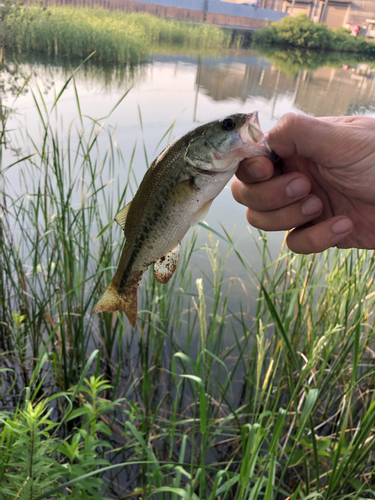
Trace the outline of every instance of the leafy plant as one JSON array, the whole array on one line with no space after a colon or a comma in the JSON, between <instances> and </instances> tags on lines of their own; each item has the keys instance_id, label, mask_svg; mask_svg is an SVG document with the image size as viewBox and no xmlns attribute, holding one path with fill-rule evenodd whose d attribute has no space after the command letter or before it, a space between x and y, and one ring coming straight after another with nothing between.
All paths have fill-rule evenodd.
<instances>
[{"instance_id":1,"label":"leafy plant","mask_svg":"<svg viewBox=\"0 0 375 500\"><path fill-rule=\"evenodd\" d=\"M53 404L57 396L44 399L38 403L33 403L32 399L26 399L23 409L17 410L13 415L0 411L0 499L5 500L16 498L20 500L34 499L57 487L58 491L51 498L65 498L66 491L76 499L102 499L103 479L97 476L86 477L88 473L109 465L108 461L102 457L106 449L112 449L107 439L111 434L110 428L101 421L101 417L112 410L120 401L108 402L99 397L100 392L111 387L99 377L91 376L89 380L84 378L83 383L58 396L60 403L66 407L63 421L79 423L78 427L74 427L67 437L63 439L56 434L61 426L61 422L51 419L51 415L56 411ZM73 395L80 396L82 406L73 411ZM60 486L61 482L73 482L69 487ZM28 395L31 389L26 389Z\"/></svg>"}]
</instances>

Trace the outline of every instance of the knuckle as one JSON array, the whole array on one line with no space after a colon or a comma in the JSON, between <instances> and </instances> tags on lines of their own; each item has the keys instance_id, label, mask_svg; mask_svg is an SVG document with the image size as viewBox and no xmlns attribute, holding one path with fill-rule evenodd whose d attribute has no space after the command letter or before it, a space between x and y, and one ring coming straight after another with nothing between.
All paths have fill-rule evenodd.
<instances>
[{"instance_id":1,"label":"knuckle","mask_svg":"<svg viewBox=\"0 0 375 500\"><path fill-rule=\"evenodd\" d=\"M294 252L301 254L305 254L305 255L313 253L316 251L314 239L311 234L307 229L302 229L297 227L297 228L290 232L287 238L287 244L290 249Z\"/></svg>"},{"instance_id":2,"label":"knuckle","mask_svg":"<svg viewBox=\"0 0 375 500\"><path fill-rule=\"evenodd\" d=\"M308 249L310 250L303 253L312 253L318 250L314 236L312 231L305 231L304 237L305 242L304 247Z\"/></svg>"},{"instance_id":3,"label":"knuckle","mask_svg":"<svg viewBox=\"0 0 375 500\"><path fill-rule=\"evenodd\" d=\"M273 209L274 207L274 198L270 196L270 191L262 186L259 186L259 189L257 195L257 201L258 201L257 205L262 209L268 211Z\"/></svg>"},{"instance_id":4,"label":"knuckle","mask_svg":"<svg viewBox=\"0 0 375 500\"><path fill-rule=\"evenodd\" d=\"M291 216L283 211L280 211L277 218L277 228L280 230L290 230L294 227L296 226Z\"/></svg>"},{"instance_id":5,"label":"knuckle","mask_svg":"<svg viewBox=\"0 0 375 500\"><path fill-rule=\"evenodd\" d=\"M301 114L299 113L289 112L285 114L284 114L281 118L282 127L286 130L291 131L297 131L297 132L301 130L301 127L304 127L310 119L312 118L307 115Z\"/></svg>"},{"instance_id":6,"label":"knuckle","mask_svg":"<svg viewBox=\"0 0 375 500\"><path fill-rule=\"evenodd\" d=\"M249 209L247 209L246 216L249 223L252 226L259 229L264 229L264 227L261 222L259 215L260 215L259 212Z\"/></svg>"},{"instance_id":7,"label":"knuckle","mask_svg":"<svg viewBox=\"0 0 375 500\"><path fill-rule=\"evenodd\" d=\"M239 203L240 202L239 197L239 181L238 181L235 179L234 179L231 185L231 190L233 198Z\"/></svg>"},{"instance_id":8,"label":"knuckle","mask_svg":"<svg viewBox=\"0 0 375 500\"><path fill-rule=\"evenodd\" d=\"M234 180L231 186L232 194L235 200L236 201L241 204L247 206L247 202L249 197L248 192L249 189L248 186L237 180Z\"/></svg>"},{"instance_id":9,"label":"knuckle","mask_svg":"<svg viewBox=\"0 0 375 500\"><path fill-rule=\"evenodd\" d=\"M292 112L288 112L282 116L280 120L282 126L288 129L293 129L296 121L300 115L297 114Z\"/></svg>"}]
</instances>

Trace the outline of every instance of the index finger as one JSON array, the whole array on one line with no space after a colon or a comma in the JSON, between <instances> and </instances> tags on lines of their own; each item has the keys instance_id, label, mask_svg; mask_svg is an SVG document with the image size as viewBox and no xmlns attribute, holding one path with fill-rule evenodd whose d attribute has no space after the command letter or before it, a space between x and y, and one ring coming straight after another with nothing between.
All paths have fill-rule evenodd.
<instances>
[{"instance_id":1,"label":"index finger","mask_svg":"<svg viewBox=\"0 0 375 500\"><path fill-rule=\"evenodd\" d=\"M319 164L329 164L341 166L342 161L346 162L348 143L353 143L353 138L357 138L353 145L359 147L363 141L363 130L369 130L373 129L375 122L373 118L359 119L363 117L327 117L317 118L302 114L288 113L281 117L274 127L265 134L265 138L270 147L282 158L287 158L297 154L302 157L310 159Z\"/></svg>"},{"instance_id":2,"label":"index finger","mask_svg":"<svg viewBox=\"0 0 375 500\"><path fill-rule=\"evenodd\" d=\"M237 178L244 183L249 184L260 182L270 179L274 174L274 166L272 162L269 158L262 156L257 157L249 158L244 159L240 164L236 173Z\"/></svg>"}]
</instances>

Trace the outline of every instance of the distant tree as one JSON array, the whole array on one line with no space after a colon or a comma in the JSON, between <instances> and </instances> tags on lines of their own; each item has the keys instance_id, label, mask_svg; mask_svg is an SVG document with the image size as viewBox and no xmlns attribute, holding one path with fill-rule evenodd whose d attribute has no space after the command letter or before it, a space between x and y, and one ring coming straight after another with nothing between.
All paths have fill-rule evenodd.
<instances>
[{"instance_id":1,"label":"distant tree","mask_svg":"<svg viewBox=\"0 0 375 500\"><path fill-rule=\"evenodd\" d=\"M305 14L292 17L289 16L284 18L279 22L272 23L271 26L255 32L253 35L253 42L262 44L292 46L307 49L329 50L343 52L352 52L365 53L369 55L375 54L375 44L360 37L352 37L349 30L342 28L335 30L330 29L326 24L319 24L308 18Z\"/></svg>"}]
</instances>

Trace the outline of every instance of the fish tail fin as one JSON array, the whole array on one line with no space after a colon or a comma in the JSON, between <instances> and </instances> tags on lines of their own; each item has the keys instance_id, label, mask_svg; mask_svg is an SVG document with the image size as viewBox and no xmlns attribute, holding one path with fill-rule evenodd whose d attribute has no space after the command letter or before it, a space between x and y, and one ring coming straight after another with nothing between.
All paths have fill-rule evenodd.
<instances>
[{"instance_id":1,"label":"fish tail fin","mask_svg":"<svg viewBox=\"0 0 375 500\"><path fill-rule=\"evenodd\" d=\"M111 282L92 311L93 314L104 312L113 312L120 310L124 311L132 328L134 328L137 320L138 300L138 284L133 286L126 294L120 290Z\"/></svg>"}]
</instances>

